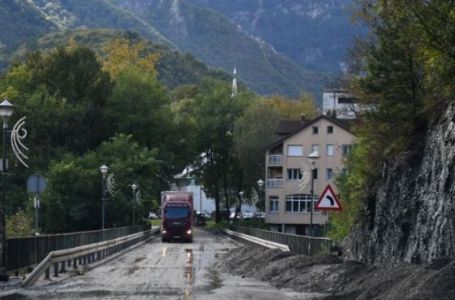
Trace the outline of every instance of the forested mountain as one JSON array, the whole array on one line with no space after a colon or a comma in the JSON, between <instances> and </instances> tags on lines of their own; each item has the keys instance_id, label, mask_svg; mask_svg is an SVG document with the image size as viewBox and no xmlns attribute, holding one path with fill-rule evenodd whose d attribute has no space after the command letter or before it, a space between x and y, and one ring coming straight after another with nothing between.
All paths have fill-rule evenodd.
<instances>
[{"instance_id":1,"label":"forested mountain","mask_svg":"<svg viewBox=\"0 0 455 300\"><path fill-rule=\"evenodd\" d=\"M354 25L350 18L349 10L352 10L353 0L252 0L248 1L238 0L221 1L217 0L188 0L192 3L201 7L208 7L224 15L234 22L241 25L244 30L253 35L259 37L272 45L275 49L306 69L331 73L338 72L343 68L346 57L346 53L356 35L361 35L366 31L360 24Z\"/></svg>"},{"instance_id":2,"label":"forested mountain","mask_svg":"<svg viewBox=\"0 0 455 300\"><path fill-rule=\"evenodd\" d=\"M314 8L306 6L307 2L294 1L288 3L283 0L270 2L264 1L213 1L193 0L189 1L173 0L166 1L158 0L94 0L90 1L74 0L35 0L21 1L5 0L0 2L0 41L5 57L1 58L5 67L5 61L14 49L20 44L50 32L63 32L76 29L99 28L121 29L137 33L151 41L167 45L181 51L190 53L206 64L231 72L237 66L239 78L254 90L263 94L279 93L294 96L305 90L317 95L329 76L338 70L345 46L350 41L346 37L352 36L351 29L347 24L346 14L342 9L350 0L331 1L318 6L319 1L312 1ZM258 9L264 12L263 17L256 19ZM322 44L321 48L315 48L311 44ZM297 17L310 14L311 18ZM241 4L244 10L239 10Z\"/></svg>"},{"instance_id":3,"label":"forested mountain","mask_svg":"<svg viewBox=\"0 0 455 300\"><path fill-rule=\"evenodd\" d=\"M5 67L7 58L18 46L27 41L38 37L49 32L54 29L53 23L48 21L26 1L20 2L12 0L2 0L0 4L0 68Z\"/></svg>"},{"instance_id":4,"label":"forested mountain","mask_svg":"<svg viewBox=\"0 0 455 300\"><path fill-rule=\"evenodd\" d=\"M239 26L214 11L192 5L188 2L179 0L171 1L117 0L112 2L140 17L151 24L176 44L184 51L188 51L206 63L227 70L237 67L239 77L253 89L264 94L280 93L295 96L303 90L315 92L320 88L323 80L320 74L314 74L296 66L286 57L278 52L267 43L256 37L250 35Z\"/></svg>"}]
</instances>

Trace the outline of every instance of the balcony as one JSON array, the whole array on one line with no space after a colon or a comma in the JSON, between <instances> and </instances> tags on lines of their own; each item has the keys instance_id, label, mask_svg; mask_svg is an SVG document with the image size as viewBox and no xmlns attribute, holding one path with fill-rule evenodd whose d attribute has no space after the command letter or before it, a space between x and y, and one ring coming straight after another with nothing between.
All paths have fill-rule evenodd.
<instances>
[{"instance_id":1,"label":"balcony","mask_svg":"<svg viewBox=\"0 0 455 300\"><path fill-rule=\"evenodd\" d=\"M266 183L266 187L269 188L282 188L283 186L283 179L278 179L274 178L272 179L267 179Z\"/></svg>"},{"instance_id":2,"label":"balcony","mask_svg":"<svg viewBox=\"0 0 455 300\"><path fill-rule=\"evenodd\" d=\"M283 163L283 155L269 155L268 158L268 164L271 165L282 165Z\"/></svg>"}]
</instances>

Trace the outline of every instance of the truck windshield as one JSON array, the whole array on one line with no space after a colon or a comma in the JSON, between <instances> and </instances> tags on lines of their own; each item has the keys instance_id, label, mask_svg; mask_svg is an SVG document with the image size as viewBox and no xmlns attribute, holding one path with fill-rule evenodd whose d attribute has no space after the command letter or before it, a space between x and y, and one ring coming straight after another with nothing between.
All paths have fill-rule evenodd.
<instances>
[{"instance_id":1,"label":"truck windshield","mask_svg":"<svg viewBox=\"0 0 455 300\"><path fill-rule=\"evenodd\" d=\"M164 214L165 218L184 218L189 217L190 213L189 209L186 207L168 207L164 209Z\"/></svg>"}]
</instances>

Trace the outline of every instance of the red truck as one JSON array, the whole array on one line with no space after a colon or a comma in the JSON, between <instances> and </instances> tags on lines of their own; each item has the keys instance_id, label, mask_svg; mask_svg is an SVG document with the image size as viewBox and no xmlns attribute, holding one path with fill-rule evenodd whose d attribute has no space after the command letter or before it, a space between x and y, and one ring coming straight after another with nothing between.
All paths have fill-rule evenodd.
<instances>
[{"instance_id":1,"label":"red truck","mask_svg":"<svg viewBox=\"0 0 455 300\"><path fill-rule=\"evenodd\" d=\"M193 195L191 192L169 191L163 191L161 194L161 238L162 242L166 242L175 238L179 238L188 242L192 242L193 236L193 222L194 218L193 205Z\"/></svg>"}]
</instances>

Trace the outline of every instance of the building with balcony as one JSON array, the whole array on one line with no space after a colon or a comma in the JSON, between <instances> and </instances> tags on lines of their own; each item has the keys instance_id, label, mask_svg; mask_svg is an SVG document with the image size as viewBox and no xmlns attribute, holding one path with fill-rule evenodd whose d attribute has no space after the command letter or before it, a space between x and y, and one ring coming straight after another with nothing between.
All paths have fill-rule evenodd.
<instances>
[{"instance_id":1,"label":"building with balcony","mask_svg":"<svg viewBox=\"0 0 455 300\"><path fill-rule=\"evenodd\" d=\"M312 120L303 120L282 121L276 132L280 137L278 141L268 147L266 154L266 178L265 183L266 211L265 222L270 225L271 229L282 232L301 234L309 234L311 205L315 205L321 193L329 182L336 192L335 177L340 174L347 171L344 166L344 160L351 150L355 137L347 124L336 119L322 115ZM316 161L313 172L314 180L314 197L311 196L311 177L305 186L302 169L311 172L312 165L308 160L307 156L316 150L319 157ZM328 216L325 212L313 210L313 231L316 235L320 235L323 227L328 221Z\"/></svg>"}]
</instances>

